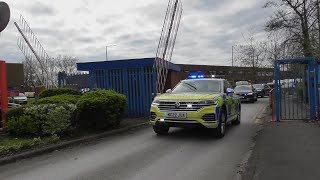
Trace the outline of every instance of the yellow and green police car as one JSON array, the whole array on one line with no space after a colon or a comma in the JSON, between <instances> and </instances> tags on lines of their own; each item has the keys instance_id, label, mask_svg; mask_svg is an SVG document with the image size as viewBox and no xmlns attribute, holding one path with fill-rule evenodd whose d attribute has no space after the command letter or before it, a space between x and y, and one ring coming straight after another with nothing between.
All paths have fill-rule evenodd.
<instances>
[{"instance_id":1,"label":"yellow and green police car","mask_svg":"<svg viewBox=\"0 0 320 180\"><path fill-rule=\"evenodd\" d=\"M236 125L240 124L241 118L241 104L239 99L229 84L225 79L205 78L200 79L190 79L181 81L173 90L167 90L167 92L156 97L152 103L151 108L151 123L155 132L160 135L168 133L170 127L203 127L213 129L216 137L221 138L225 136L226 126L229 122Z\"/></svg>"}]
</instances>

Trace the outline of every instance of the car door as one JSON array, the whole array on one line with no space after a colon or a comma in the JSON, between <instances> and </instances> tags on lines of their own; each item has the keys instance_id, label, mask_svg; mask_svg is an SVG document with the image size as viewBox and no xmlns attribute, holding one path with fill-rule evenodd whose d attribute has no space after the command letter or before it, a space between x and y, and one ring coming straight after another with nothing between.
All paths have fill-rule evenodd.
<instances>
[{"instance_id":1,"label":"car door","mask_svg":"<svg viewBox=\"0 0 320 180\"><path fill-rule=\"evenodd\" d=\"M271 92L271 87L270 86L265 84L264 86L266 94L267 95L269 95L270 90Z\"/></svg>"},{"instance_id":2,"label":"car door","mask_svg":"<svg viewBox=\"0 0 320 180\"><path fill-rule=\"evenodd\" d=\"M235 113L235 100L236 100L233 92L233 94L228 94L227 92L228 88L232 88L231 87L227 81L224 81L224 91L226 95L226 101L227 113L228 119L232 117Z\"/></svg>"}]
</instances>

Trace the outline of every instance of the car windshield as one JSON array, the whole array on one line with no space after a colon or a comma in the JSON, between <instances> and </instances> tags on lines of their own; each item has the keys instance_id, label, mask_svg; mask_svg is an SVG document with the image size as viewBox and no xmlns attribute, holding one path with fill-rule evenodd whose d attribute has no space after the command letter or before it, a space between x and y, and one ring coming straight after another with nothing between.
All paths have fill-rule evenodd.
<instances>
[{"instance_id":1,"label":"car windshield","mask_svg":"<svg viewBox=\"0 0 320 180\"><path fill-rule=\"evenodd\" d=\"M242 86L237 86L235 87L235 91L241 91L248 90L252 90L252 89L251 85L240 85Z\"/></svg>"},{"instance_id":2,"label":"car windshield","mask_svg":"<svg viewBox=\"0 0 320 180\"><path fill-rule=\"evenodd\" d=\"M263 89L264 87L264 85L262 84L254 84L253 87L257 89Z\"/></svg>"},{"instance_id":3,"label":"car windshield","mask_svg":"<svg viewBox=\"0 0 320 180\"><path fill-rule=\"evenodd\" d=\"M189 81L183 81L176 86L172 93L181 93L198 92L203 92L208 93L221 92L221 82L216 80L191 80Z\"/></svg>"},{"instance_id":4,"label":"car windshield","mask_svg":"<svg viewBox=\"0 0 320 180\"><path fill-rule=\"evenodd\" d=\"M17 97L26 97L23 93L19 93L19 96Z\"/></svg>"}]
</instances>

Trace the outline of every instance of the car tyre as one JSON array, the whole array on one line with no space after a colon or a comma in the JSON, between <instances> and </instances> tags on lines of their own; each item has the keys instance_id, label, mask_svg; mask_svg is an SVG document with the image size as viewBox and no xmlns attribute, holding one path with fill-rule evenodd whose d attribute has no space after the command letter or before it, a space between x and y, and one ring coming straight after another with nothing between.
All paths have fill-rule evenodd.
<instances>
[{"instance_id":1,"label":"car tyre","mask_svg":"<svg viewBox=\"0 0 320 180\"><path fill-rule=\"evenodd\" d=\"M258 99L258 95L256 95L254 101L257 101Z\"/></svg>"},{"instance_id":2,"label":"car tyre","mask_svg":"<svg viewBox=\"0 0 320 180\"><path fill-rule=\"evenodd\" d=\"M264 98L265 94L265 92L264 90L261 96L261 98Z\"/></svg>"},{"instance_id":3,"label":"car tyre","mask_svg":"<svg viewBox=\"0 0 320 180\"><path fill-rule=\"evenodd\" d=\"M218 127L215 130L215 137L220 139L224 137L225 136L226 126L226 114L224 110L221 110L220 114L219 123Z\"/></svg>"},{"instance_id":4,"label":"car tyre","mask_svg":"<svg viewBox=\"0 0 320 180\"><path fill-rule=\"evenodd\" d=\"M153 128L154 132L158 135L164 135L168 134L170 127L166 125L158 124L154 125Z\"/></svg>"}]
</instances>

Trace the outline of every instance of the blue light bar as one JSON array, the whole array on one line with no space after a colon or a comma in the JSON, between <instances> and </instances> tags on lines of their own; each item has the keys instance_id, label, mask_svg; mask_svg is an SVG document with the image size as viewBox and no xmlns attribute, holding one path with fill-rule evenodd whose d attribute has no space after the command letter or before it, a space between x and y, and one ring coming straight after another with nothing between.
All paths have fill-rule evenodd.
<instances>
[{"instance_id":1,"label":"blue light bar","mask_svg":"<svg viewBox=\"0 0 320 180\"><path fill-rule=\"evenodd\" d=\"M189 79L201 79L205 77L203 74L197 74L195 75L191 75L190 74Z\"/></svg>"}]
</instances>

